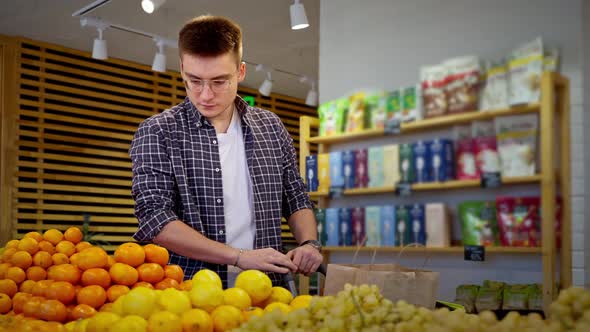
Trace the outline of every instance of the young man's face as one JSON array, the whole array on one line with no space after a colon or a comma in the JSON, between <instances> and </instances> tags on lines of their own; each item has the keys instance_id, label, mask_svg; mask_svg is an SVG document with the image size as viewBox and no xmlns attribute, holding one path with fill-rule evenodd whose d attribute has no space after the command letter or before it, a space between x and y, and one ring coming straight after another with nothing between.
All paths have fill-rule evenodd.
<instances>
[{"instance_id":1,"label":"young man's face","mask_svg":"<svg viewBox=\"0 0 590 332\"><path fill-rule=\"evenodd\" d=\"M181 73L186 86L187 94L190 100L200 112L204 116L210 120L220 119L229 116L231 119L232 106L237 93L238 82L242 82L245 76L245 64L241 62L238 66L234 54L228 53L223 55L212 57L205 57L188 54L183 54L181 58Z\"/></svg>"}]
</instances>

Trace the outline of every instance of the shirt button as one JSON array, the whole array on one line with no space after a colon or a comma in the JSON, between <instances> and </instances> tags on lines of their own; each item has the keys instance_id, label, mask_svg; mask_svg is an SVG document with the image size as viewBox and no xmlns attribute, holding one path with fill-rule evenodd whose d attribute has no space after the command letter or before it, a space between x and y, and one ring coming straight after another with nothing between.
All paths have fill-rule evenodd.
<instances>
[{"instance_id":1,"label":"shirt button","mask_svg":"<svg viewBox=\"0 0 590 332\"><path fill-rule=\"evenodd\" d=\"M217 201L216 199L217 203L221 203L221 199L217 199Z\"/></svg>"},{"instance_id":2,"label":"shirt button","mask_svg":"<svg viewBox=\"0 0 590 332\"><path fill-rule=\"evenodd\" d=\"M213 140L212 142L213 144L217 144L217 140Z\"/></svg>"},{"instance_id":3,"label":"shirt button","mask_svg":"<svg viewBox=\"0 0 590 332\"><path fill-rule=\"evenodd\" d=\"M220 170L221 169L217 168L216 167L215 172L219 172Z\"/></svg>"},{"instance_id":4,"label":"shirt button","mask_svg":"<svg viewBox=\"0 0 590 332\"><path fill-rule=\"evenodd\" d=\"M220 235L223 235L224 233L223 229L222 231L221 229L219 232Z\"/></svg>"}]
</instances>

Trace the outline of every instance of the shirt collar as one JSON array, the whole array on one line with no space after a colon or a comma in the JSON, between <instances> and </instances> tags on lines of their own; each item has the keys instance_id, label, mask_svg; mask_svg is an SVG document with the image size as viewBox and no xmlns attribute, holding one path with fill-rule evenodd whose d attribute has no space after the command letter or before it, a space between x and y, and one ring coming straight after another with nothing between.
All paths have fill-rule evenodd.
<instances>
[{"instance_id":1,"label":"shirt collar","mask_svg":"<svg viewBox=\"0 0 590 332\"><path fill-rule=\"evenodd\" d=\"M189 113L189 116L195 120L197 127L201 127L206 123L208 123L207 119L201 114L187 96L183 102L187 108ZM236 109L241 119L242 123L248 126L250 125L248 117L248 112L250 105L239 96L236 96L234 103Z\"/></svg>"}]
</instances>

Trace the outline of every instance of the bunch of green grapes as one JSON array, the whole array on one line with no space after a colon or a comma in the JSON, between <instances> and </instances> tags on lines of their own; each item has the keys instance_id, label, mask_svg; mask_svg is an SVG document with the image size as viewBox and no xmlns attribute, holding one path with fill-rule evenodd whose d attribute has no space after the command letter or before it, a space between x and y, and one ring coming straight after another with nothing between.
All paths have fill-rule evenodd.
<instances>
[{"instance_id":1,"label":"bunch of green grapes","mask_svg":"<svg viewBox=\"0 0 590 332\"><path fill-rule=\"evenodd\" d=\"M568 289L561 291L556 301L551 304L550 309L550 316L551 320L559 323L563 330L570 331L590 331L590 291L577 287L573 287Z\"/></svg>"}]
</instances>

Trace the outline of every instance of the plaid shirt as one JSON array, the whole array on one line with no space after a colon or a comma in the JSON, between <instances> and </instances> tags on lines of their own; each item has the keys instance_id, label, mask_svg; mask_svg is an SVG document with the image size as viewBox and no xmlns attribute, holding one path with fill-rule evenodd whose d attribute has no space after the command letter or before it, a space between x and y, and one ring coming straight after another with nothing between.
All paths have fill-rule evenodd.
<instances>
[{"instance_id":1,"label":"plaid shirt","mask_svg":"<svg viewBox=\"0 0 590 332\"><path fill-rule=\"evenodd\" d=\"M188 98L176 106L144 121L139 127L132 142L129 154L132 161L132 195L135 200L135 215L140 223L134 237L138 242L150 242L170 221L181 220L208 238L222 243L226 243L222 178L220 161L215 128L198 111ZM312 206L299 173L293 141L278 116L271 112L250 106L240 98L236 97L235 104L241 119L247 161L252 182L256 230L254 244L255 249L270 247L282 251L281 230L281 216L287 218L296 211ZM227 266L198 261L170 252L170 264L178 264L183 268L187 279L200 269L207 268L217 272L220 276L225 287L227 283ZM280 284L280 275L269 273L274 284Z\"/></svg>"}]
</instances>

